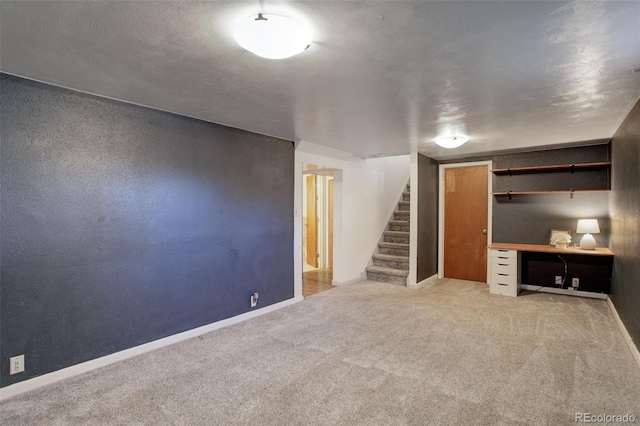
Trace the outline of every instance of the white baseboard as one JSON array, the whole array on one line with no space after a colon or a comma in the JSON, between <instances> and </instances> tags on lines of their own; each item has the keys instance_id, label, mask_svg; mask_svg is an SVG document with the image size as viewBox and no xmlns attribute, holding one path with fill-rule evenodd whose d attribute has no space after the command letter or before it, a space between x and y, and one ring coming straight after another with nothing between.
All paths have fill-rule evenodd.
<instances>
[{"instance_id":1,"label":"white baseboard","mask_svg":"<svg viewBox=\"0 0 640 426\"><path fill-rule=\"evenodd\" d=\"M68 378L120 361L157 349L177 343L216 330L242 322L274 311L296 303L302 301L303 297L299 296L266 307L251 311L226 319L137 346L49 373L11 385L0 389L0 401L49 384Z\"/></svg>"},{"instance_id":2,"label":"white baseboard","mask_svg":"<svg viewBox=\"0 0 640 426\"><path fill-rule=\"evenodd\" d=\"M355 278L343 281L338 281L334 280L332 281L332 285L337 286L344 286L354 284L362 281L364 280L360 277L357 277Z\"/></svg>"},{"instance_id":3,"label":"white baseboard","mask_svg":"<svg viewBox=\"0 0 640 426\"><path fill-rule=\"evenodd\" d=\"M607 294L576 290L563 289L552 287L547 287L538 285L524 284L519 285L520 290L528 290L536 292L559 294L564 295L597 299L605 300L608 299Z\"/></svg>"},{"instance_id":4,"label":"white baseboard","mask_svg":"<svg viewBox=\"0 0 640 426\"><path fill-rule=\"evenodd\" d=\"M438 274L435 274L415 284L408 284L407 287L411 289L425 288L434 283L438 278Z\"/></svg>"},{"instance_id":5,"label":"white baseboard","mask_svg":"<svg viewBox=\"0 0 640 426\"><path fill-rule=\"evenodd\" d=\"M626 342L639 368L640 368L640 353L632 338L628 332L617 311L610 297L607 297L607 302L611 311Z\"/></svg>"}]
</instances>

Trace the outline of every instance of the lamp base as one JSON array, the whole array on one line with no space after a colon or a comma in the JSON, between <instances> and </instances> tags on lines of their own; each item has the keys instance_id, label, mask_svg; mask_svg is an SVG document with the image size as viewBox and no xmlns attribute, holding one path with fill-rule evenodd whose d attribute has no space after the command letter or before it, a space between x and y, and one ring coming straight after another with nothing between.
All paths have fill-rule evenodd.
<instances>
[{"instance_id":1,"label":"lamp base","mask_svg":"<svg viewBox=\"0 0 640 426\"><path fill-rule=\"evenodd\" d=\"M587 233L582 238L580 242L580 248L583 249L588 250L592 250L596 248L596 242L594 238L591 234Z\"/></svg>"}]
</instances>

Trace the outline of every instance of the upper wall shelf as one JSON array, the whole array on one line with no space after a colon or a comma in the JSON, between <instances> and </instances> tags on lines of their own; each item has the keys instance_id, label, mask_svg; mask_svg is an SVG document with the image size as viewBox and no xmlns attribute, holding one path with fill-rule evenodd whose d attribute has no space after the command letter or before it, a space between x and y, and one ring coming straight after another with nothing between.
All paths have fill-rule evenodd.
<instances>
[{"instance_id":1,"label":"upper wall shelf","mask_svg":"<svg viewBox=\"0 0 640 426\"><path fill-rule=\"evenodd\" d=\"M591 190L557 190L543 191L545 190L537 191L520 191L498 192L493 192L492 195L497 196L508 196L510 197L514 195L525 195L548 194L573 194L578 193L601 192L610 192L610 189L595 189Z\"/></svg>"},{"instance_id":2,"label":"upper wall shelf","mask_svg":"<svg viewBox=\"0 0 640 426\"><path fill-rule=\"evenodd\" d=\"M599 169L611 166L611 162L594 162L592 163L566 164L542 166L521 167L509 168L493 169L490 171L497 175L510 174L532 173L550 171L559 171L566 170L571 171L579 169Z\"/></svg>"}]
</instances>

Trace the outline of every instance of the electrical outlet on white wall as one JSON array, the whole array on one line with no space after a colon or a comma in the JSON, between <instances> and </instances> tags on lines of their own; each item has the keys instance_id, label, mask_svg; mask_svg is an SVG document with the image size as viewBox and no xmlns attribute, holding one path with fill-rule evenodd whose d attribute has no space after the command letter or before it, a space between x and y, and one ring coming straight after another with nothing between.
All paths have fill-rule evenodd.
<instances>
[{"instance_id":1,"label":"electrical outlet on white wall","mask_svg":"<svg viewBox=\"0 0 640 426\"><path fill-rule=\"evenodd\" d=\"M10 358L10 375L16 374L22 372L24 372L25 366L24 354L16 356Z\"/></svg>"}]
</instances>

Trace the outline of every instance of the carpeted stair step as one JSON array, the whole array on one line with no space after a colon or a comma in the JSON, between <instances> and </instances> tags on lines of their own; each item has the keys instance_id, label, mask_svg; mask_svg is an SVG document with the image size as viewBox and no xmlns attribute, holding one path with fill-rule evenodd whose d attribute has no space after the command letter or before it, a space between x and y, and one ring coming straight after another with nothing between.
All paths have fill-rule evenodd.
<instances>
[{"instance_id":1,"label":"carpeted stair step","mask_svg":"<svg viewBox=\"0 0 640 426\"><path fill-rule=\"evenodd\" d=\"M410 234L409 232L391 231L385 231L384 234L384 241L387 242L401 243L405 244L409 244L409 238Z\"/></svg>"},{"instance_id":2,"label":"carpeted stair step","mask_svg":"<svg viewBox=\"0 0 640 426\"><path fill-rule=\"evenodd\" d=\"M409 270L410 212L410 187L408 183L402 194L401 199L398 203L392 219L388 224L388 230L383 233L383 242L378 242L378 253L372 255L372 265L366 268L367 279L372 280L402 285L406 285Z\"/></svg>"},{"instance_id":3,"label":"carpeted stair step","mask_svg":"<svg viewBox=\"0 0 640 426\"><path fill-rule=\"evenodd\" d=\"M409 271L407 270L401 270L376 266L370 266L366 268L367 279L372 280L385 282L389 283L406 285L406 282Z\"/></svg>"},{"instance_id":4,"label":"carpeted stair step","mask_svg":"<svg viewBox=\"0 0 640 426\"><path fill-rule=\"evenodd\" d=\"M410 226L409 221L402 221L393 220L389 221L389 229L390 231L394 231L409 232L410 230Z\"/></svg>"},{"instance_id":5,"label":"carpeted stair step","mask_svg":"<svg viewBox=\"0 0 640 426\"><path fill-rule=\"evenodd\" d=\"M410 212L408 211L395 210L394 213L394 220L408 221L410 217Z\"/></svg>"},{"instance_id":6,"label":"carpeted stair step","mask_svg":"<svg viewBox=\"0 0 640 426\"><path fill-rule=\"evenodd\" d=\"M380 254L385 254L397 256L409 256L409 244L396 243L384 242L380 242L378 245Z\"/></svg>"},{"instance_id":7,"label":"carpeted stair step","mask_svg":"<svg viewBox=\"0 0 640 426\"><path fill-rule=\"evenodd\" d=\"M379 266L387 268L397 269L402 270L409 270L409 256L401 256L381 254L374 254L372 257L374 266Z\"/></svg>"},{"instance_id":8,"label":"carpeted stair step","mask_svg":"<svg viewBox=\"0 0 640 426\"><path fill-rule=\"evenodd\" d=\"M409 211L410 209L410 201L399 201L398 204L398 210L405 211Z\"/></svg>"}]
</instances>

